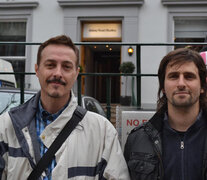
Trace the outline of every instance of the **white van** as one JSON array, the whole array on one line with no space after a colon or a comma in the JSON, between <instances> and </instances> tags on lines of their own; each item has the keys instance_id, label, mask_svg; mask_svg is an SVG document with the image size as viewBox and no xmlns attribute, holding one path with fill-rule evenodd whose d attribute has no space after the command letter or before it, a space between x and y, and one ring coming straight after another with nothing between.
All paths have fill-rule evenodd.
<instances>
[{"instance_id":1,"label":"white van","mask_svg":"<svg viewBox=\"0 0 207 180\"><path fill-rule=\"evenodd\" d=\"M13 74L0 74L0 87L12 87L16 88L16 82L15 75ZM5 60L1 59L0 60L0 72L14 72L13 68L11 63Z\"/></svg>"}]
</instances>

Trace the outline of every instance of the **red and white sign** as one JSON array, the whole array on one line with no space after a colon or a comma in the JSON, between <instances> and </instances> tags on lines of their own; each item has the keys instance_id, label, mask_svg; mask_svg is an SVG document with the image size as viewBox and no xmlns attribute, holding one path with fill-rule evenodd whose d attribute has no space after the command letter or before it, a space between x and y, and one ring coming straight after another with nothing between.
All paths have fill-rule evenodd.
<instances>
[{"instance_id":1,"label":"red and white sign","mask_svg":"<svg viewBox=\"0 0 207 180\"><path fill-rule=\"evenodd\" d=\"M121 132L121 142L122 150L124 150L124 147L128 136L132 129L135 129L133 128L137 127L146 122L154 115L155 111L122 111L122 115Z\"/></svg>"}]
</instances>

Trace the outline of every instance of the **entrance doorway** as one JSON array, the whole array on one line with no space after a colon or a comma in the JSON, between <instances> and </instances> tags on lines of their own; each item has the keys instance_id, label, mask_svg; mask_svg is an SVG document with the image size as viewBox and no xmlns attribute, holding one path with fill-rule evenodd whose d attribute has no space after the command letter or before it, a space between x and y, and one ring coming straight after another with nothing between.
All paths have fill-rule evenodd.
<instances>
[{"instance_id":1,"label":"entrance doorway","mask_svg":"<svg viewBox=\"0 0 207 180\"><path fill-rule=\"evenodd\" d=\"M84 68L86 73L92 73L90 72L99 73L119 73L120 59L120 46L114 46L106 47L102 45L103 46L87 46L84 48L85 60L85 66ZM94 97L102 103L106 103L107 93L106 95L107 90L106 83L107 81L106 76L86 76L84 80L84 90L86 95L89 95ZM111 79L111 103L119 103L120 93L120 77L118 76L112 76Z\"/></svg>"},{"instance_id":2,"label":"entrance doorway","mask_svg":"<svg viewBox=\"0 0 207 180\"><path fill-rule=\"evenodd\" d=\"M121 58L121 46L117 45L89 45L82 47L81 55L81 65L85 73L120 73L119 69ZM122 21L101 21L97 22L93 21L83 21L82 24L82 41L89 42L121 42L122 36ZM102 103L106 103L107 97L107 76L85 76L82 82L82 93L92 96L99 100ZM111 76L111 103L119 103L120 95L120 76Z\"/></svg>"}]
</instances>

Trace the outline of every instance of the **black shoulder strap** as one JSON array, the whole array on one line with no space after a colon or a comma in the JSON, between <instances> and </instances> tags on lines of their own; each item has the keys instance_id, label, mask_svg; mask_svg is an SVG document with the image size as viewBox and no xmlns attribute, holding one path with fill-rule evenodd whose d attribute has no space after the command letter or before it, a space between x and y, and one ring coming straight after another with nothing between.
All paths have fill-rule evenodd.
<instances>
[{"instance_id":1,"label":"black shoulder strap","mask_svg":"<svg viewBox=\"0 0 207 180\"><path fill-rule=\"evenodd\" d=\"M49 165L54 157L55 154L60 147L70 134L75 128L85 115L87 110L86 110L79 106L77 106L77 107L73 114L71 119L70 119L57 137L51 145L47 151L40 160L37 164L36 166L31 173L28 178L28 180L36 180L40 177L42 173Z\"/></svg>"}]
</instances>

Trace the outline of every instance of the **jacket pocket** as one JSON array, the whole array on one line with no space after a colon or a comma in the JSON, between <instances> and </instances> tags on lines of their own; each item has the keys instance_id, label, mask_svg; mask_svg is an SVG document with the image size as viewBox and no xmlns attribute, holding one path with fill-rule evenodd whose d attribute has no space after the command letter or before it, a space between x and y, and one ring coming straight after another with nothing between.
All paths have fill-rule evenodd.
<instances>
[{"instance_id":1,"label":"jacket pocket","mask_svg":"<svg viewBox=\"0 0 207 180\"><path fill-rule=\"evenodd\" d=\"M129 161L128 162L128 166L130 171L131 177L132 180L155 180L158 174L157 175L158 169L158 164L156 159L153 155L149 154L141 153L132 153Z\"/></svg>"}]
</instances>

